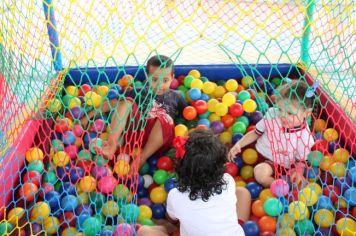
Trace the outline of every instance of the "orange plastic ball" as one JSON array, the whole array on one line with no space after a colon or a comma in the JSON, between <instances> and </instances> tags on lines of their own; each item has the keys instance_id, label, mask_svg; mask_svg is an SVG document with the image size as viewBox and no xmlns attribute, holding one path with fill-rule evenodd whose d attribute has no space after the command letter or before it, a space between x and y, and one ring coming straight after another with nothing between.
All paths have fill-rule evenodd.
<instances>
[{"instance_id":1,"label":"orange plastic ball","mask_svg":"<svg viewBox=\"0 0 356 236\"><path fill-rule=\"evenodd\" d=\"M197 113L196 109L192 106L188 106L184 108L183 113L183 117L187 120L193 120L197 117Z\"/></svg>"},{"instance_id":2,"label":"orange plastic ball","mask_svg":"<svg viewBox=\"0 0 356 236\"><path fill-rule=\"evenodd\" d=\"M270 216L263 216L258 222L259 227L261 232L275 232L276 230L276 226L277 222L275 218Z\"/></svg>"},{"instance_id":3,"label":"orange plastic ball","mask_svg":"<svg viewBox=\"0 0 356 236\"><path fill-rule=\"evenodd\" d=\"M252 212L255 216L260 217L266 216L266 214L263 207L264 203L264 201L262 200L257 200L253 202L252 207Z\"/></svg>"}]
</instances>

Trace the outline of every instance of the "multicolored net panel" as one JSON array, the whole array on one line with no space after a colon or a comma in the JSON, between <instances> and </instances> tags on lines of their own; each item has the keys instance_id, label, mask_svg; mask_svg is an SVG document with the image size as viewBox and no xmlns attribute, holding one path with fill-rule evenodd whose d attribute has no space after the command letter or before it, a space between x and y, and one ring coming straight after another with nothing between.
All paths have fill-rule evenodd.
<instances>
[{"instance_id":1,"label":"multicolored net panel","mask_svg":"<svg viewBox=\"0 0 356 236\"><path fill-rule=\"evenodd\" d=\"M353 68L355 61L352 43L355 39L353 32L355 3L351 1L177 1L173 0L155 1L61 1L51 0L11 1L5 0L0 3L0 141L1 210L0 235L135 235L142 225L154 225L165 219L167 194L175 185L175 150L153 155L141 166L140 161L145 142L144 137L147 120L157 94L151 87L152 78L148 77L145 66L151 55L164 54L172 58L176 66L171 87L185 99L188 106L174 118L174 136L185 136L196 128L210 129L230 148L267 116L272 116L271 109L281 113L286 112L294 104L284 104L279 111L278 88L294 81L307 83L314 99L305 124L310 142L297 142L290 136L277 135L267 137L271 144L272 165L274 182L267 188L256 179L256 169L263 159L255 143L244 148L234 161L226 163L226 172L234 177L236 186L248 188L252 198L250 219L242 224L246 235L356 235L356 171L355 162L356 118L355 83ZM300 184L294 184L294 171L280 157L294 158L297 154L303 165ZM111 133L120 133L119 142L112 157L102 153ZM264 123L265 132L281 128L275 119ZM306 98L297 98L297 112L308 103ZM141 88L147 88L148 92L142 95ZM180 235L178 229L172 235Z\"/></svg>"}]
</instances>

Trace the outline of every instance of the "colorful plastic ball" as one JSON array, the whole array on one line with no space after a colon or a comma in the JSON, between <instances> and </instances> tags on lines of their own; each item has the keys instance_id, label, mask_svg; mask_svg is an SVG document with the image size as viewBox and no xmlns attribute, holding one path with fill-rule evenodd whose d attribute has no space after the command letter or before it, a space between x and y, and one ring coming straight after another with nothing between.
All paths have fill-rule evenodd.
<instances>
[{"instance_id":1,"label":"colorful plastic ball","mask_svg":"<svg viewBox=\"0 0 356 236\"><path fill-rule=\"evenodd\" d=\"M295 224L295 231L296 231L298 235L314 235L315 229L313 224L310 220L306 219L299 221Z\"/></svg>"},{"instance_id":2,"label":"colorful plastic ball","mask_svg":"<svg viewBox=\"0 0 356 236\"><path fill-rule=\"evenodd\" d=\"M95 107L99 107L100 106L102 97L96 93L92 91L88 92L84 95L84 100L87 105Z\"/></svg>"},{"instance_id":3,"label":"colorful plastic ball","mask_svg":"<svg viewBox=\"0 0 356 236\"><path fill-rule=\"evenodd\" d=\"M126 204L122 206L120 211L123 218L125 220L129 223L133 223L138 220L137 219L139 215L139 207L137 205L130 203L131 204Z\"/></svg>"},{"instance_id":4,"label":"colorful plastic ball","mask_svg":"<svg viewBox=\"0 0 356 236\"><path fill-rule=\"evenodd\" d=\"M243 108L245 112L251 113L256 111L257 105L255 101L251 99L246 99L243 103Z\"/></svg>"},{"instance_id":5,"label":"colorful plastic ball","mask_svg":"<svg viewBox=\"0 0 356 236\"><path fill-rule=\"evenodd\" d=\"M291 203L290 202L288 209L289 215L295 219L296 220L302 220L309 217L309 211L306 205L301 201L295 201Z\"/></svg>"},{"instance_id":6,"label":"colorful plastic ball","mask_svg":"<svg viewBox=\"0 0 356 236\"><path fill-rule=\"evenodd\" d=\"M260 218L261 217L265 216L266 214L266 212L265 212L263 207L264 203L265 202L261 200L257 200L252 203L252 205L251 210L253 214L254 215Z\"/></svg>"},{"instance_id":7,"label":"colorful plastic ball","mask_svg":"<svg viewBox=\"0 0 356 236\"><path fill-rule=\"evenodd\" d=\"M332 202L330 198L325 196L319 196L316 203L314 207L316 208L314 209L324 209L333 210L333 206Z\"/></svg>"},{"instance_id":8,"label":"colorful plastic ball","mask_svg":"<svg viewBox=\"0 0 356 236\"><path fill-rule=\"evenodd\" d=\"M118 181L117 180L114 176L110 175L109 175L102 177L98 182L98 189L101 193L106 194L111 194L116 186L117 186Z\"/></svg>"},{"instance_id":9,"label":"colorful plastic ball","mask_svg":"<svg viewBox=\"0 0 356 236\"><path fill-rule=\"evenodd\" d=\"M347 217L339 219L336 223L336 228L338 233L343 236L354 236L356 231L356 224L355 220L348 217Z\"/></svg>"},{"instance_id":10,"label":"colorful plastic ball","mask_svg":"<svg viewBox=\"0 0 356 236\"><path fill-rule=\"evenodd\" d=\"M211 125L209 120L205 118L201 118L203 119L199 119L198 124L199 125L203 125L209 128L210 128L210 124Z\"/></svg>"},{"instance_id":11,"label":"colorful plastic ball","mask_svg":"<svg viewBox=\"0 0 356 236\"><path fill-rule=\"evenodd\" d=\"M72 184L76 184L79 180L80 179L83 177L84 177L84 170L82 168L78 167L72 167L69 172L69 180Z\"/></svg>"},{"instance_id":12,"label":"colorful plastic ball","mask_svg":"<svg viewBox=\"0 0 356 236\"><path fill-rule=\"evenodd\" d=\"M173 164L174 166L172 159L167 156L163 156L158 159L157 164L158 169L164 170L167 171L172 171L174 167Z\"/></svg>"},{"instance_id":13,"label":"colorful plastic ball","mask_svg":"<svg viewBox=\"0 0 356 236\"><path fill-rule=\"evenodd\" d=\"M64 148L64 152L66 152L70 158L71 159L75 159L77 157L78 153L78 147L75 145L69 145Z\"/></svg>"},{"instance_id":14,"label":"colorful plastic ball","mask_svg":"<svg viewBox=\"0 0 356 236\"><path fill-rule=\"evenodd\" d=\"M299 197L300 201L304 202L307 206L313 206L318 200L318 194L315 190L308 187L306 187L299 191Z\"/></svg>"},{"instance_id":15,"label":"colorful plastic ball","mask_svg":"<svg viewBox=\"0 0 356 236\"><path fill-rule=\"evenodd\" d=\"M288 228L283 228L278 230L276 236L296 236L296 234L292 228L286 227Z\"/></svg>"},{"instance_id":16,"label":"colorful plastic ball","mask_svg":"<svg viewBox=\"0 0 356 236\"><path fill-rule=\"evenodd\" d=\"M224 144L231 144L232 140L232 134L230 132L226 131L224 132L222 132L219 136L219 140Z\"/></svg>"},{"instance_id":17,"label":"colorful plastic ball","mask_svg":"<svg viewBox=\"0 0 356 236\"><path fill-rule=\"evenodd\" d=\"M347 163L348 159L349 159L350 155L349 151L343 148L339 148L335 150L333 154L333 158L335 162L338 162Z\"/></svg>"},{"instance_id":18,"label":"colorful plastic ball","mask_svg":"<svg viewBox=\"0 0 356 236\"><path fill-rule=\"evenodd\" d=\"M221 120L223 123L225 128L229 128L230 127L234 124L235 120L236 119L232 116L228 114L224 116L221 119Z\"/></svg>"},{"instance_id":19,"label":"colorful plastic ball","mask_svg":"<svg viewBox=\"0 0 356 236\"><path fill-rule=\"evenodd\" d=\"M222 98L226 92L225 88L222 86L217 86L214 91L213 94L214 97L217 98Z\"/></svg>"},{"instance_id":20,"label":"colorful plastic ball","mask_svg":"<svg viewBox=\"0 0 356 236\"><path fill-rule=\"evenodd\" d=\"M249 165L246 165L242 167L240 171L240 174L243 179L246 180L254 176L254 169L253 167Z\"/></svg>"},{"instance_id":21,"label":"colorful plastic ball","mask_svg":"<svg viewBox=\"0 0 356 236\"><path fill-rule=\"evenodd\" d=\"M100 133L104 131L106 129L105 122L103 119L96 119L90 127L90 131L93 132Z\"/></svg>"},{"instance_id":22,"label":"colorful plastic ball","mask_svg":"<svg viewBox=\"0 0 356 236\"><path fill-rule=\"evenodd\" d=\"M215 99L210 99L207 104L208 108L209 113L210 112L214 112L216 111L216 107L219 103L219 101Z\"/></svg>"},{"instance_id":23,"label":"colorful plastic ball","mask_svg":"<svg viewBox=\"0 0 356 236\"><path fill-rule=\"evenodd\" d=\"M69 227L65 226L68 228L66 228L62 231L61 236L66 236L79 235L79 231L78 233L75 227Z\"/></svg>"},{"instance_id":24,"label":"colorful plastic ball","mask_svg":"<svg viewBox=\"0 0 356 236\"><path fill-rule=\"evenodd\" d=\"M210 129L211 127L211 129L215 134L219 134L223 132L225 129L224 124L220 121L216 121L212 123Z\"/></svg>"},{"instance_id":25,"label":"colorful plastic ball","mask_svg":"<svg viewBox=\"0 0 356 236\"><path fill-rule=\"evenodd\" d=\"M126 223L122 223L118 225L114 232L114 236L130 236L134 235L134 231L131 225Z\"/></svg>"},{"instance_id":26,"label":"colorful plastic ball","mask_svg":"<svg viewBox=\"0 0 356 236\"><path fill-rule=\"evenodd\" d=\"M256 112L251 112L253 113L249 114L249 120L251 124L256 125L261 119L262 121L263 116L261 112L259 111L254 111Z\"/></svg>"},{"instance_id":27,"label":"colorful plastic ball","mask_svg":"<svg viewBox=\"0 0 356 236\"><path fill-rule=\"evenodd\" d=\"M243 134L238 133L234 133L232 137L232 144L234 144L238 142L243 136Z\"/></svg>"},{"instance_id":28,"label":"colorful plastic ball","mask_svg":"<svg viewBox=\"0 0 356 236\"><path fill-rule=\"evenodd\" d=\"M191 81L191 86L192 90L194 88L199 90L200 94L201 94L200 90L203 86L203 82L199 79L193 79L192 83Z\"/></svg>"},{"instance_id":29,"label":"colorful plastic ball","mask_svg":"<svg viewBox=\"0 0 356 236\"><path fill-rule=\"evenodd\" d=\"M341 195L341 191L340 190L337 186L331 185L326 185L328 186L323 186L322 193L324 196L329 197L332 202L334 203L339 199Z\"/></svg>"},{"instance_id":30,"label":"colorful plastic ball","mask_svg":"<svg viewBox=\"0 0 356 236\"><path fill-rule=\"evenodd\" d=\"M252 200L253 199L257 199L258 198L261 191L262 190L262 186L255 182L251 182L247 184L246 187L249 191L251 195Z\"/></svg>"},{"instance_id":31,"label":"colorful plastic ball","mask_svg":"<svg viewBox=\"0 0 356 236\"><path fill-rule=\"evenodd\" d=\"M152 211L150 207L146 205L140 205L139 208L139 213L138 220L141 221L143 219L151 219L152 217Z\"/></svg>"},{"instance_id":32,"label":"colorful plastic ball","mask_svg":"<svg viewBox=\"0 0 356 236\"><path fill-rule=\"evenodd\" d=\"M23 180L24 183L29 182L33 183L38 187L39 187L42 179L42 174L37 171L29 171L25 173Z\"/></svg>"},{"instance_id":33,"label":"colorful plastic ball","mask_svg":"<svg viewBox=\"0 0 356 236\"><path fill-rule=\"evenodd\" d=\"M27 166L27 171L36 171L42 174L43 174L44 170L44 166L43 162L38 160L39 161L34 161L30 162Z\"/></svg>"},{"instance_id":34,"label":"colorful plastic ball","mask_svg":"<svg viewBox=\"0 0 356 236\"><path fill-rule=\"evenodd\" d=\"M44 159L44 155L42 150L41 149L36 147L33 147L27 150L25 155L26 161L30 163L30 162L37 161L42 161Z\"/></svg>"},{"instance_id":35,"label":"colorful plastic ball","mask_svg":"<svg viewBox=\"0 0 356 236\"><path fill-rule=\"evenodd\" d=\"M167 171L163 170L158 170L154 172L153 178L154 182L158 184L159 185L164 184L164 183L167 179L168 178L168 174Z\"/></svg>"},{"instance_id":36,"label":"colorful plastic ball","mask_svg":"<svg viewBox=\"0 0 356 236\"><path fill-rule=\"evenodd\" d=\"M36 203L35 203L32 208L30 212L30 220L33 221L38 222L36 223L41 223L44 219L50 215L51 209L48 203L40 201Z\"/></svg>"},{"instance_id":37,"label":"colorful plastic ball","mask_svg":"<svg viewBox=\"0 0 356 236\"><path fill-rule=\"evenodd\" d=\"M251 165L255 164L258 158L258 154L256 150L251 148L247 148L249 149L245 149L242 153L242 158L244 162L245 163L249 165Z\"/></svg>"},{"instance_id":38,"label":"colorful plastic ball","mask_svg":"<svg viewBox=\"0 0 356 236\"><path fill-rule=\"evenodd\" d=\"M208 118L211 123L218 121L221 121L221 117L214 113L210 114Z\"/></svg>"},{"instance_id":39,"label":"colorful plastic ball","mask_svg":"<svg viewBox=\"0 0 356 236\"><path fill-rule=\"evenodd\" d=\"M356 183L356 166L351 167L353 168L349 168L348 174L348 178L350 179L352 183Z\"/></svg>"},{"instance_id":40,"label":"colorful plastic ball","mask_svg":"<svg viewBox=\"0 0 356 236\"><path fill-rule=\"evenodd\" d=\"M83 221L82 227L83 233L87 236L96 236L101 230L101 223L97 218L93 217L89 217Z\"/></svg>"},{"instance_id":41,"label":"colorful plastic ball","mask_svg":"<svg viewBox=\"0 0 356 236\"><path fill-rule=\"evenodd\" d=\"M251 98L250 93L248 91L244 90L238 93L238 100L242 101L243 102Z\"/></svg>"},{"instance_id":42,"label":"colorful plastic ball","mask_svg":"<svg viewBox=\"0 0 356 236\"><path fill-rule=\"evenodd\" d=\"M323 134L323 138L328 142L337 141L339 136L337 131L336 130L332 128L329 128L325 130Z\"/></svg>"},{"instance_id":43,"label":"colorful plastic ball","mask_svg":"<svg viewBox=\"0 0 356 236\"><path fill-rule=\"evenodd\" d=\"M333 163L334 162L333 158L329 155L324 155L322 158L321 162L319 164L319 168L324 171L328 171Z\"/></svg>"},{"instance_id":44,"label":"colorful plastic ball","mask_svg":"<svg viewBox=\"0 0 356 236\"><path fill-rule=\"evenodd\" d=\"M102 212L104 216L110 217L114 217L118 215L119 213L119 205L114 201L110 200L105 203L104 204L102 208Z\"/></svg>"},{"instance_id":45,"label":"colorful plastic ball","mask_svg":"<svg viewBox=\"0 0 356 236\"><path fill-rule=\"evenodd\" d=\"M108 94L107 92L107 97L109 100L116 99L119 97L119 92L115 89L109 89Z\"/></svg>"},{"instance_id":46,"label":"colorful plastic ball","mask_svg":"<svg viewBox=\"0 0 356 236\"><path fill-rule=\"evenodd\" d=\"M276 198L273 197L268 199L264 202L264 204L263 208L267 215L272 216L277 216L281 213L283 209L283 205L282 205L281 201L280 201Z\"/></svg>"},{"instance_id":47,"label":"colorful plastic ball","mask_svg":"<svg viewBox=\"0 0 356 236\"><path fill-rule=\"evenodd\" d=\"M53 216L49 216L43 220L43 228L47 234L54 234L59 231L60 223L58 218Z\"/></svg>"},{"instance_id":48,"label":"colorful plastic ball","mask_svg":"<svg viewBox=\"0 0 356 236\"><path fill-rule=\"evenodd\" d=\"M249 221L245 222L242 226L242 227L244 231L245 235L252 236L260 236L260 231L259 227L257 223L253 221Z\"/></svg>"},{"instance_id":49,"label":"colorful plastic ball","mask_svg":"<svg viewBox=\"0 0 356 236\"><path fill-rule=\"evenodd\" d=\"M337 177L341 177L345 176L346 172L346 167L344 163L338 162L334 162L336 163L331 164L330 168L330 172L334 175L333 176Z\"/></svg>"},{"instance_id":50,"label":"colorful plastic ball","mask_svg":"<svg viewBox=\"0 0 356 236\"><path fill-rule=\"evenodd\" d=\"M91 192L95 190L96 188L96 183L97 185L95 178L94 178L91 176L84 176L79 182L79 186L82 191L85 192Z\"/></svg>"},{"instance_id":51,"label":"colorful plastic ball","mask_svg":"<svg viewBox=\"0 0 356 236\"><path fill-rule=\"evenodd\" d=\"M235 95L231 93L226 93L228 94L223 95L222 99L222 103L226 105L228 107L229 107L234 104L236 103L236 97Z\"/></svg>"},{"instance_id":52,"label":"colorful plastic ball","mask_svg":"<svg viewBox=\"0 0 356 236\"><path fill-rule=\"evenodd\" d=\"M236 121L232 127L232 131L233 133L237 133L244 134L246 131L246 125L243 123L239 121L237 121L237 123Z\"/></svg>"},{"instance_id":53,"label":"colorful plastic ball","mask_svg":"<svg viewBox=\"0 0 356 236\"><path fill-rule=\"evenodd\" d=\"M253 78L250 76L244 76L241 81L242 85L246 88L250 87L253 83Z\"/></svg>"},{"instance_id":54,"label":"colorful plastic ball","mask_svg":"<svg viewBox=\"0 0 356 236\"><path fill-rule=\"evenodd\" d=\"M46 106L46 107L49 111L53 113L60 112L60 111L62 108L62 104L60 100L55 98L50 100L49 100L45 102Z\"/></svg>"},{"instance_id":55,"label":"colorful plastic ball","mask_svg":"<svg viewBox=\"0 0 356 236\"><path fill-rule=\"evenodd\" d=\"M184 108L183 113L183 117L187 120L193 120L197 117L197 113L196 109L192 106L188 106Z\"/></svg>"},{"instance_id":56,"label":"colorful plastic ball","mask_svg":"<svg viewBox=\"0 0 356 236\"><path fill-rule=\"evenodd\" d=\"M77 208L75 210L75 214L78 216L84 214L89 215L89 216L93 215L94 211L93 211L92 207L86 204L79 204Z\"/></svg>"},{"instance_id":57,"label":"colorful plastic ball","mask_svg":"<svg viewBox=\"0 0 356 236\"><path fill-rule=\"evenodd\" d=\"M320 132L325 130L327 126L326 127L326 123L325 120L321 119L316 119L314 123L314 126L315 132Z\"/></svg>"},{"instance_id":58,"label":"colorful plastic ball","mask_svg":"<svg viewBox=\"0 0 356 236\"><path fill-rule=\"evenodd\" d=\"M175 126L175 136L178 137L178 136L183 137L187 135L188 133L188 129L185 125L181 124L179 124Z\"/></svg>"},{"instance_id":59,"label":"colorful plastic ball","mask_svg":"<svg viewBox=\"0 0 356 236\"><path fill-rule=\"evenodd\" d=\"M276 228L277 222L275 218L270 216L262 216L260 220L258 222L259 227L261 232L275 232L276 230ZM263 233L262 235L264 235Z\"/></svg>"},{"instance_id":60,"label":"colorful plastic ball","mask_svg":"<svg viewBox=\"0 0 356 236\"><path fill-rule=\"evenodd\" d=\"M167 193L172 189L175 187L175 182L174 178L170 178L166 180L164 184L164 189L165 189Z\"/></svg>"},{"instance_id":61,"label":"colorful plastic ball","mask_svg":"<svg viewBox=\"0 0 356 236\"><path fill-rule=\"evenodd\" d=\"M233 79L228 79L230 80L227 80L225 84L225 89L226 87L227 91L236 91L238 86L238 82L237 81Z\"/></svg>"},{"instance_id":62,"label":"colorful plastic ball","mask_svg":"<svg viewBox=\"0 0 356 236\"><path fill-rule=\"evenodd\" d=\"M144 187L147 188L153 183L153 179L152 176L151 176L147 174L143 176L144 180Z\"/></svg>"},{"instance_id":63,"label":"colorful plastic ball","mask_svg":"<svg viewBox=\"0 0 356 236\"><path fill-rule=\"evenodd\" d=\"M201 96L201 92L200 89L196 88L191 88L189 91L189 98L194 101L199 100Z\"/></svg>"},{"instance_id":64,"label":"colorful plastic ball","mask_svg":"<svg viewBox=\"0 0 356 236\"><path fill-rule=\"evenodd\" d=\"M315 223L321 227L330 227L334 222L334 215L330 210L324 209L319 209L321 210L317 210L314 214L314 219Z\"/></svg>"},{"instance_id":65,"label":"colorful plastic ball","mask_svg":"<svg viewBox=\"0 0 356 236\"><path fill-rule=\"evenodd\" d=\"M270 189L263 189L260 194L259 197L260 200L265 201L270 198L274 197L274 195L271 191Z\"/></svg>"},{"instance_id":66,"label":"colorful plastic ball","mask_svg":"<svg viewBox=\"0 0 356 236\"><path fill-rule=\"evenodd\" d=\"M52 156L52 161L57 167L61 167L65 166L69 163L70 159L69 155L65 152L64 151L60 151L56 153Z\"/></svg>"},{"instance_id":67,"label":"colorful plastic ball","mask_svg":"<svg viewBox=\"0 0 356 236\"><path fill-rule=\"evenodd\" d=\"M20 187L19 192L19 196L20 198L24 198L27 202L33 201L34 198L38 191L38 186L33 183L27 182L29 183L25 183Z\"/></svg>"},{"instance_id":68,"label":"colorful plastic ball","mask_svg":"<svg viewBox=\"0 0 356 236\"><path fill-rule=\"evenodd\" d=\"M71 97L68 102L68 107L69 109L73 109L75 107L80 107L82 103L80 99L76 97Z\"/></svg>"},{"instance_id":69,"label":"colorful plastic ball","mask_svg":"<svg viewBox=\"0 0 356 236\"><path fill-rule=\"evenodd\" d=\"M122 177L128 174L130 170L130 165L128 161L124 160L119 160L115 163L114 168L114 172L120 177Z\"/></svg>"},{"instance_id":70,"label":"colorful plastic ball","mask_svg":"<svg viewBox=\"0 0 356 236\"><path fill-rule=\"evenodd\" d=\"M356 206L356 189L355 187L351 187L345 191L344 196L345 200L349 203L349 205L353 207Z\"/></svg>"},{"instance_id":71,"label":"colorful plastic ball","mask_svg":"<svg viewBox=\"0 0 356 236\"><path fill-rule=\"evenodd\" d=\"M61 209L64 211L74 211L78 205L78 200L76 196L72 195L66 195L68 196L64 196L61 201Z\"/></svg>"},{"instance_id":72,"label":"colorful plastic ball","mask_svg":"<svg viewBox=\"0 0 356 236\"><path fill-rule=\"evenodd\" d=\"M325 140L316 140L312 148L312 150L316 150L322 152L323 154L324 155L328 154L328 142Z\"/></svg>"},{"instance_id":73,"label":"colorful plastic ball","mask_svg":"<svg viewBox=\"0 0 356 236\"><path fill-rule=\"evenodd\" d=\"M158 203L163 204L166 200L167 196L167 192L165 191L163 187L155 187L155 189L154 187L150 193L150 199L151 199L153 203Z\"/></svg>"},{"instance_id":74,"label":"colorful plastic ball","mask_svg":"<svg viewBox=\"0 0 356 236\"><path fill-rule=\"evenodd\" d=\"M209 95L213 93L216 87L216 86L213 82L207 81L206 83L205 81L202 87L202 90L204 93Z\"/></svg>"},{"instance_id":75,"label":"colorful plastic ball","mask_svg":"<svg viewBox=\"0 0 356 236\"><path fill-rule=\"evenodd\" d=\"M166 210L165 206L162 204L154 204L151 206L152 212L152 214L153 218L157 219L161 219L165 218Z\"/></svg>"},{"instance_id":76,"label":"colorful plastic ball","mask_svg":"<svg viewBox=\"0 0 356 236\"><path fill-rule=\"evenodd\" d=\"M227 173L231 175L233 177L235 177L237 175L238 171L238 169L235 163L231 162L227 162L225 165L225 173Z\"/></svg>"},{"instance_id":77,"label":"colorful plastic ball","mask_svg":"<svg viewBox=\"0 0 356 236\"><path fill-rule=\"evenodd\" d=\"M65 90L66 94L70 95L71 96L75 96L73 97L79 96L79 91L78 87L71 85L70 85L66 87Z\"/></svg>"},{"instance_id":78,"label":"colorful plastic ball","mask_svg":"<svg viewBox=\"0 0 356 236\"><path fill-rule=\"evenodd\" d=\"M309 153L308 153L307 157L308 163L312 165L314 167L318 167L322 160L323 156L323 154L319 151L313 151Z\"/></svg>"},{"instance_id":79,"label":"colorful plastic ball","mask_svg":"<svg viewBox=\"0 0 356 236\"><path fill-rule=\"evenodd\" d=\"M191 86L192 81L196 78L192 77L194 76L188 75L184 78L183 84L184 82L184 86L187 88L190 88Z\"/></svg>"},{"instance_id":80,"label":"colorful plastic ball","mask_svg":"<svg viewBox=\"0 0 356 236\"><path fill-rule=\"evenodd\" d=\"M18 225L20 221L26 212L23 208L19 207L16 207L7 212L6 217L7 222L13 225Z\"/></svg>"},{"instance_id":81,"label":"colorful plastic ball","mask_svg":"<svg viewBox=\"0 0 356 236\"><path fill-rule=\"evenodd\" d=\"M234 103L236 104L231 105L229 109L229 114L234 117L237 118L235 117L239 117L243 115L244 113L244 111L242 105L238 103Z\"/></svg>"},{"instance_id":82,"label":"colorful plastic ball","mask_svg":"<svg viewBox=\"0 0 356 236\"><path fill-rule=\"evenodd\" d=\"M289 185L286 180L281 179L277 179L273 181L270 187L270 189L274 196L278 197L282 197L286 196L289 192Z\"/></svg>"},{"instance_id":83,"label":"colorful plastic ball","mask_svg":"<svg viewBox=\"0 0 356 236\"><path fill-rule=\"evenodd\" d=\"M337 178L333 180L335 181L330 183L338 187L341 192L342 193L343 193L348 189L349 189L350 186L352 186L352 183L350 179L349 178L341 177L342 178Z\"/></svg>"},{"instance_id":84,"label":"colorful plastic ball","mask_svg":"<svg viewBox=\"0 0 356 236\"><path fill-rule=\"evenodd\" d=\"M208 107L207 103L203 100L198 100L194 103L194 107L199 115L203 114L208 111Z\"/></svg>"},{"instance_id":85,"label":"colorful plastic ball","mask_svg":"<svg viewBox=\"0 0 356 236\"><path fill-rule=\"evenodd\" d=\"M228 112L228 106L222 103L218 103L219 104L216 104L215 108L215 112L218 116L222 117L220 116L225 116Z\"/></svg>"}]
</instances>

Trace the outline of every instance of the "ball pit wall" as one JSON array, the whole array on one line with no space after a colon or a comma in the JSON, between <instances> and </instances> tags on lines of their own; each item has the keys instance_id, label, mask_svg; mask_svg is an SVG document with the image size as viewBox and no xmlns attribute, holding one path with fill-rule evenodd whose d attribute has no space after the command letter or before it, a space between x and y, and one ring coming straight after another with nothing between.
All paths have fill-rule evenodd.
<instances>
[{"instance_id":1,"label":"ball pit wall","mask_svg":"<svg viewBox=\"0 0 356 236\"><path fill-rule=\"evenodd\" d=\"M9 204L16 191L15 187L24 164L26 150L31 147L35 140L39 138L41 139L42 148L49 148L48 144L50 141L49 132L51 120L28 120L14 142L12 149L13 151L8 154L1 163L3 170L0 174L1 183L0 206L0 220L4 215L4 210ZM254 77L259 76L266 78L270 78L278 76L283 76L293 78L297 78L302 75L306 78L309 84L312 84L314 80L312 76L306 73L295 65L291 64L267 65L224 65L179 65L175 67L175 75L182 75L187 74L190 70L195 69L199 70L203 76L207 77L210 81L226 80L232 78L237 78L249 75ZM83 84L90 82L97 85L101 82L115 82L125 74L130 74L141 80L145 78L144 70L133 66L126 67L104 68L87 68L71 69L66 76L64 83L65 85L76 84ZM338 114L330 118L332 125L338 130L344 130L340 135L342 140L348 139L345 144L354 156L356 153L356 126L346 114L339 105L335 103L325 91L321 91L319 87L317 91L320 95L321 104L324 104L323 109L323 114Z\"/></svg>"}]
</instances>

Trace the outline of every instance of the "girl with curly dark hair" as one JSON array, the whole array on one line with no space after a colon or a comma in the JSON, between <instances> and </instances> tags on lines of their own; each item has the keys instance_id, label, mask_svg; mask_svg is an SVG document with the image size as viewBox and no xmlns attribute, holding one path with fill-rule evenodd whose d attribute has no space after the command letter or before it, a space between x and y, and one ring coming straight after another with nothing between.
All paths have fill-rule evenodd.
<instances>
[{"instance_id":1,"label":"girl with curly dark hair","mask_svg":"<svg viewBox=\"0 0 356 236\"><path fill-rule=\"evenodd\" d=\"M177 178L177 186L169 192L167 200L167 214L173 220L179 221L180 225L180 235L185 235L204 236L215 235L228 236L245 235L243 230L238 221L238 213L241 221L247 221L250 214L251 197L249 191L245 188L236 188L234 179L230 175L225 173L225 164L227 161L227 149L213 133L207 130L197 129L189 134L187 139L182 138L175 140L176 144L178 162L176 166Z\"/></svg>"}]
</instances>

